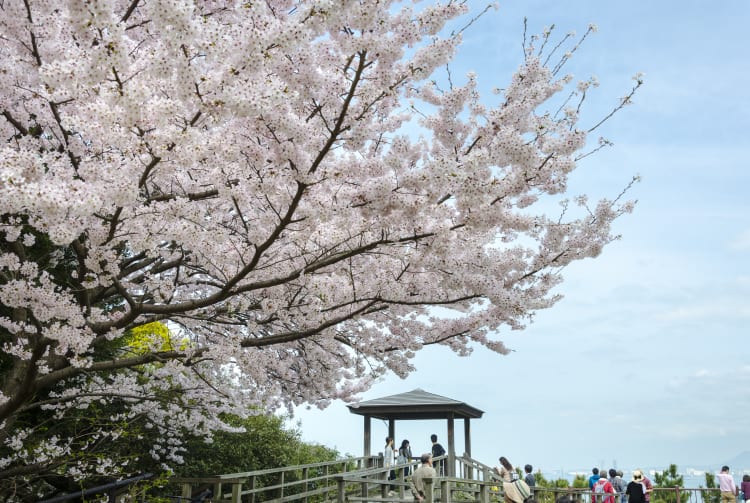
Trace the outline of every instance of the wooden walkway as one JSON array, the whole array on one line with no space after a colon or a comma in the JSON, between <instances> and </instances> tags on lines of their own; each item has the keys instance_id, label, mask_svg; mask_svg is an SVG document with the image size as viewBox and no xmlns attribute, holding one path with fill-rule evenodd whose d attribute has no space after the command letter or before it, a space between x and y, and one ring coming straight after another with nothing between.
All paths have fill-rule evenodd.
<instances>
[{"instance_id":1,"label":"wooden walkway","mask_svg":"<svg viewBox=\"0 0 750 503\"><path fill-rule=\"evenodd\" d=\"M171 481L181 484L181 496L174 499L183 503L191 502L195 496L210 491L213 497L204 501L219 503L401 503L414 501L407 478L403 476L403 468L399 466L397 480L387 480L390 468L383 468L382 457L370 456L344 459L337 461L221 475L202 478L176 478ZM440 477L426 481L426 503L503 503L502 485L495 477L493 468L465 456L455 458L455 477ZM670 488L654 490L651 503L719 503L719 489L697 489ZM560 488L537 488L534 492L535 503L601 503L601 495L596 495L597 502L592 501L592 494L588 489ZM419 464L413 460L409 465L412 472ZM447 455L435 459L448 463ZM616 494L615 503L620 503L620 496Z\"/></svg>"},{"instance_id":2,"label":"wooden walkway","mask_svg":"<svg viewBox=\"0 0 750 503\"><path fill-rule=\"evenodd\" d=\"M383 467L382 457L370 456L344 459L336 461L198 478L176 478L172 481L181 484L181 496L177 499L188 502L197 494L211 488L214 503L300 503L384 501L413 501L407 480L403 475L403 467L408 466L412 472L418 465L418 460L398 467L396 480L387 480L390 469ZM450 493L452 486L461 485L463 491L470 491L479 495L485 488L488 492L496 484L490 475L491 468L468 458L457 458L457 477L441 477L429 482L429 502L445 500L437 496ZM434 461L447 460L447 456L440 456ZM489 497L484 501L490 503Z\"/></svg>"}]
</instances>

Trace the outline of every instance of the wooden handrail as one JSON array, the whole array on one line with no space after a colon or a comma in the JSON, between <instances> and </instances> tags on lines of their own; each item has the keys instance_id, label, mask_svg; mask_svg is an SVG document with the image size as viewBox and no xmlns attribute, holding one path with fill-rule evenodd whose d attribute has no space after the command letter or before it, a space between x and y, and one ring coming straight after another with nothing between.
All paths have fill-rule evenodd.
<instances>
[{"instance_id":1,"label":"wooden handrail","mask_svg":"<svg viewBox=\"0 0 750 503\"><path fill-rule=\"evenodd\" d=\"M247 478L224 478L220 476L214 477L175 477L170 480L174 482L180 484L204 484L227 483L243 483L247 482Z\"/></svg>"},{"instance_id":2,"label":"wooden handrail","mask_svg":"<svg viewBox=\"0 0 750 503\"><path fill-rule=\"evenodd\" d=\"M379 502L396 503L411 500L409 487L406 478L388 480L387 474L392 469L398 470L406 466L415 467L418 463L414 462L388 467L382 466L382 457L372 456L272 469L268 469L207 477L175 478L171 480L183 484L183 496L191 494L191 486L212 485L215 502L254 503L257 497L262 497L265 503L307 503L307 498L318 496L328 502L341 503ZM456 477L439 477L426 482L430 494L424 503L450 503L455 500L464 503L491 503L503 500L502 483L492 467L465 455L455 458ZM592 503L592 492L587 488L549 488L535 487L534 493L538 503L556 503L560 497L568 496L572 503ZM695 495L702 493L691 490L670 488L662 491L668 491L675 503L685 503L672 495L688 493ZM703 503L696 498L690 498L689 503ZM620 496L615 494L615 503L620 503ZM656 503L665 503L666 499L658 498ZM393 495L388 495L391 489L397 492ZM715 489L702 491L719 491Z\"/></svg>"}]
</instances>

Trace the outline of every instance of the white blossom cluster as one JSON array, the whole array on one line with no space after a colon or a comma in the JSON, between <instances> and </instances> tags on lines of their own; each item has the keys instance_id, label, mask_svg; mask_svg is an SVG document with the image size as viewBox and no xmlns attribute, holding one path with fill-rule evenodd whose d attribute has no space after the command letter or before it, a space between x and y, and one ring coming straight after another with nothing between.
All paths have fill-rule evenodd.
<instances>
[{"instance_id":1,"label":"white blossom cluster","mask_svg":"<svg viewBox=\"0 0 750 503\"><path fill-rule=\"evenodd\" d=\"M126 460L108 458L100 447L104 439L121 439L133 422L157 430L163 441L149 447L151 456L168 466L180 461L183 431L205 434L229 428L218 417L307 403L323 407L335 399L352 400L385 371L408 375L415 352L439 343L464 356L478 346L506 354L501 333L523 328L535 311L554 305L562 268L574 261L598 255L611 239L610 223L633 205L616 201L573 200L587 211L563 218L540 211L538 201L567 192L567 179L587 146L587 129L578 125L577 107L548 112L545 105L571 83L532 49L492 107L481 99L473 73L461 84L439 85L436 72L450 62L462 37L443 34L447 21L467 13L464 1L408 5L382 0L341 1L109 0L56 2L5 0L0 7L0 246L1 440L0 479L11 477L23 466L78 476L128 469ZM52 438L16 419L40 411L59 421L90 410L118 412L101 418L102 429L77 438ZM127 331L153 321L167 322L189 341L168 350L154 343L146 353L127 349ZM573 93L586 93L596 79L581 83ZM422 135L409 133L418 122Z\"/></svg>"}]
</instances>

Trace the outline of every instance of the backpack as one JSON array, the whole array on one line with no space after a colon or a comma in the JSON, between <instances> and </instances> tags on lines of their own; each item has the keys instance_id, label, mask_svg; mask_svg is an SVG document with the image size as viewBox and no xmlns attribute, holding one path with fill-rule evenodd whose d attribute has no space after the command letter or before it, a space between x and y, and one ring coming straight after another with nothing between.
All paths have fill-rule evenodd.
<instances>
[{"instance_id":1,"label":"backpack","mask_svg":"<svg viewBox=\"0 0 750 503\"><path fill-rule=\"evenodd\" d=\"M526 482L522 479L518 478L512 482L514 485L517 491L524 501L528 500L531 496L531 492L530 488Z\"/></svg>"},{"instance_id":2,"label":"backpack","mask_svg":"<svg viewBox=\"0 0 750 503\"><path fill-rule=\"evenodd\" d=\"M601 478L594 484L591 499L592 503L596 503L603 502L601 503L613 502L614 500L613 496L605 490L608 483L611 486L614 493L614 488L609 481L605 478ZM597 498L596 494L606 494L606 496L602 496L601 499Z\"/></svg>"}]
</instances>

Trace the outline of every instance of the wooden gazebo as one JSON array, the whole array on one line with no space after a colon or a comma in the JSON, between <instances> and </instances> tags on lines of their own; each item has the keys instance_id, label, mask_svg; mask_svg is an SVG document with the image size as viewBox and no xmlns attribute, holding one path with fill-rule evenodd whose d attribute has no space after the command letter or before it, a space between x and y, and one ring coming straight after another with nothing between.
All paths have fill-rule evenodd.
<instances>
[{"instance_id":1,"label":"wooden gazebo","mask_svg":"<svg viewBox=\"0 0 750 503\"><path fill-rule=\"evenodd\" d=\"M388 421L388 431L390 436L395 438L395 420L424 420L447 419L447 439L448 471L446 475L454 476L455 458L455 434L454 419L464 419L464 433L465 451L467 455L471 455L470 418L481 418L484 412L463 402L427 392L421 389L416 389L409 392L375 399L348 405L351 413L364 416L364 456L371 456L371 418Z\"/></svg>"}]
</instances>

